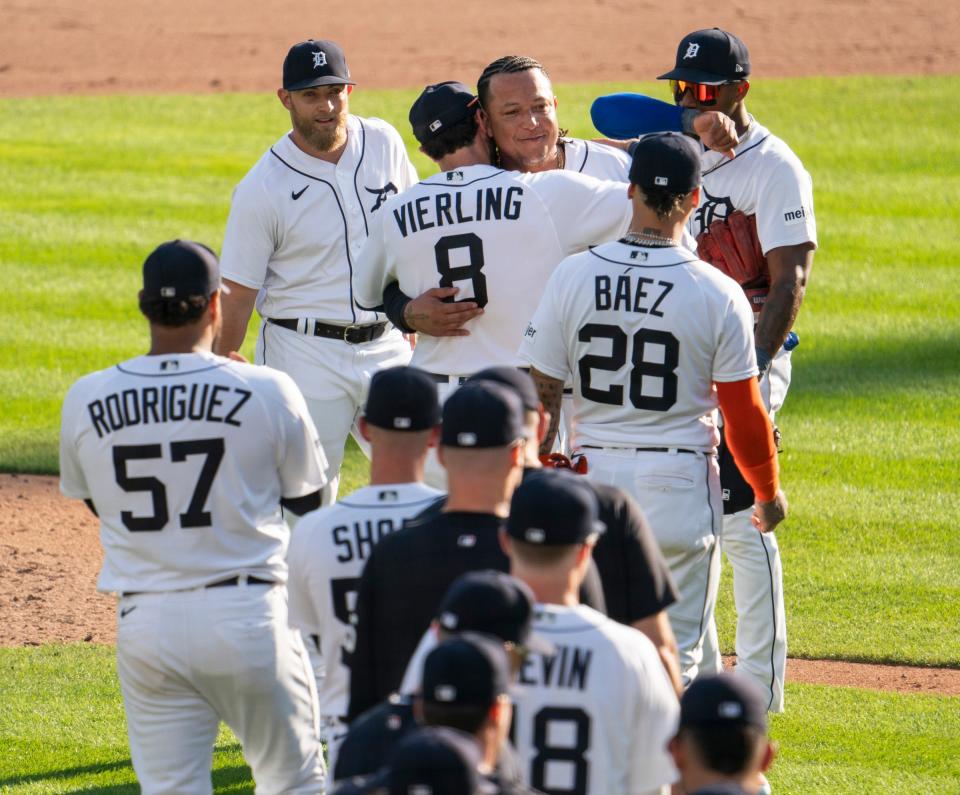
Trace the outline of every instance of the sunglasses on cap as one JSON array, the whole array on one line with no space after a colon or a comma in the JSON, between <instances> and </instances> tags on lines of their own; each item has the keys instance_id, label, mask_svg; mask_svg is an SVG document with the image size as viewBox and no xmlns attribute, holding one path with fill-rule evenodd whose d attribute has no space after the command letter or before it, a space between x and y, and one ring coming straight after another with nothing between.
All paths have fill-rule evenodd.
<instances>
[{"instance_id":1,"label":"sunglasses on cap","mask_svg":"<svg viewBox=\"0 0 960 795\"><path fill-rule=\"evenodd\" d=\"M674 98L675 102L679 104L687 91L691 91L695 100L701 105L706 106L716 105L720 88L724 85L729 85L744 81L732 81L718 85L704 84L678 80L670 80L669 82Z\"/></svg>"}]
</instances>

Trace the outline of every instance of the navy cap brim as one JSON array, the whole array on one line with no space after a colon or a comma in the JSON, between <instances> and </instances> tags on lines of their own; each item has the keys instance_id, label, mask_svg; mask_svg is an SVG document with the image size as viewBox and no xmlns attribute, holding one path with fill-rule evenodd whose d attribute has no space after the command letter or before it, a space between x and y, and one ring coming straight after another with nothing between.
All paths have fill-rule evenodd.
<instances>
[{"instance_id":1,"label":"navy cap brim","mask_svg":"<svg viewBox=\"0 0 960 795\"><path fill-rule=\"evenodd\" d=\"M344 79L340 77L332 75L328 75L298 82L286 88L287 91L295 91L327 85L357 85L354 81Z\"/></svg>"},{"instance_id":2,"label":"navy cap brim","mask_svg":"<svg viewBox=\"0 0 960 795\"><path fill-rule=\"evenodd\" d=\"M709 85L720 85L731 82L729 78L705 71L685 68L675 68L669 72L659 76L655 79L662 80L680 80L688 82Z\"/></svg>"}]
</instances>

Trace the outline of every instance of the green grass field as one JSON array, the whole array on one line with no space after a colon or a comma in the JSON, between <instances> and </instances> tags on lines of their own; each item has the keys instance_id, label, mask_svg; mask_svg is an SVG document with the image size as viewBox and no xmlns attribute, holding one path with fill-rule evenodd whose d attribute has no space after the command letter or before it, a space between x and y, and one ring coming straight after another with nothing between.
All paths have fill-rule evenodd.
<instances>
[{"instance_id":1,"label":"green grass field","mask_svg":"<svg viewBox=\"0 0 960 795\"><path fill-rule=\"evenodd\" d=\"M798 328L801 338L790 397L779 419L786 445L781 467L793 514L782 530L791 655L960 666L960 474L960 304L952 275L960 252L960 145L944 98L960 81L957 77L758 80L747 103L761 121L790 143L814 177L820 247ZM0 101L0 270L9 304L0 337L0 471L54 472L61 396L75 377L143 351L147 332L134 306L142 258L158 241L183 236L220 246L232 187L288 123L273 96L236 94L199 97L75 97ZM821 688L791 687L788 714L773 725L786 747L777 771L778 792L807 792L828 782L832 791L959 791L943 784L960 773L941 752L943 738L959 736L960 699L883 696ZM56 668L65 678L43 711L29 698L0 716L3 751L24 757L0 760L0 792L18 771L31 777L30 791L117 791L131 780L112 672L105 652L66 648L2 651L7 692L21 677L27 690ZM415 92L356 92L353 111L387 118L412 142L405 116ZM592 136L586 110L593 95L635 85L562 86L560 116L573 135ZM239 754L226 737L217 761L221 792L245 779ZM364 477L364 464L355 450L348 456L343 488L354 488ZM719 615L725 648L732 646L732 601L725 590ZM432 170L421 155L414 154L422 175Z\"/></svg>"},{"instance_id":2,"label":"green grass field","mask_svg":"<svg viewBox=\"0 0 960 795\"><path fill-rule=\"evenodd\" d=\"M855 795L863 793L955 793L960 776L960 718L956 698L886 694L846 688L788 685L789 712L773 718L770 735L780 744L780 755L769 777L776 793L826 792ZM19 795L62 792L133 793L138 792L129 759L122 705L114 671L113 650L105 646L46 646L39 649L0 649L0 691L5 707L0 722L0 792ZM214 783L217 793L253 792L248 772L233 734L223 729L214 754Z\"/></svg>"}]
</instances>

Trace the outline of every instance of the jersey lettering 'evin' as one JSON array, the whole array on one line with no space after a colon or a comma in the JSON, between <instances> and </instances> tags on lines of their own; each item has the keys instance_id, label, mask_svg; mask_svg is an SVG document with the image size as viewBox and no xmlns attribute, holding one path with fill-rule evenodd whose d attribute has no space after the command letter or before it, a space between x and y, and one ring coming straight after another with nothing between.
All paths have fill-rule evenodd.
<instances>
[{"instance_id":1,"label":"jersey lettering 'evin'","mask_svg":"<svg viewBox=\"0 0 960 795\"><path fill-rule=\"evenodd\" d=\"M602 795L617 792L650 792L672 782L675 774L665 746L676 730L679 708L674 694L652 643L635 629L621 625L584 606L538 605L533 629L554 646L553 654L529 654L523 663L514 692L514 740L531 787L549 795Z\"/></svg>"},{"instance_id":2,"label":"jersey lettering 'evin'","mask_svg":"<svg viewBox=\"0 0 960 795\"><path fill-rule=\"evenodd\" d=\"M421 337L414 352L412 364L430 372L451 375L467 375L490 365L520 365L516 350L533 307L541 294L545 280L563 257L597 243L614 239L624 232L631 212L625 182L600 181L567 171L526 174L503 171L492 166L474 165L440 173L421 182L403 194L371 224L371 237L357 265L355 286L358 305L370 307L380 304L384 286L395 279L404 293L414 297L433 287L459 287L458 300L475 300L486 312L468 323L469 337Z\"/></svg>"}]
</instances>

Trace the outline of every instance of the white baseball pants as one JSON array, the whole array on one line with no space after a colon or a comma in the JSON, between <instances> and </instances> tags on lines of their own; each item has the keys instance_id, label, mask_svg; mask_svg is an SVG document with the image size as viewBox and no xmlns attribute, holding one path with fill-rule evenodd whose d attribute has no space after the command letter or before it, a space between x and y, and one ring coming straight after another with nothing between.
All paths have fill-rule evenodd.
<instances>
[{"instance_id":1,"label":"white baseball pants","mask_svg":"<svg viewBox=\"0 0 960 795\"><path fill-rule=\"evenodd\" d=\"M715 456L699 453L637 451L633 448L583 449L588 461L588 478L622 488L635 499L643 510L674 578L680 599L667 612L679 647L681 672L685 686L695 679L701 669L704 638L714 622L714 611L719 583L719 536L722 511L718 468Z\"/></svg>"},{"instance_id":2,"label":"white baseball pants","mask_svg":"<svg viewBox=\"0 0 960 795\"><path fill-rule=\"evenodd\" d=\"M351 431L363 451L369 456L369 448L356 429L356 421L364 405L373 373L381 369L409 364L412 353L409 344L398 330L391 328L380 338L371 342L358 344L310 336L262 321L256 349L255 361L288 373L298 385L304 396L328 462L328 482L323 491L323 505L331 505L336 499L346 440Z\"/></svg>"},{"instance_id":3,"label":"white baseball pants","mask_svg":"<svg viewBox=\"0 0 960 795\"><path fill-rule=\"evenodd\" d=\"M241 742L245 759L251 765L257 793L323 793L325 782L316 691L311 667L299 633L288 626L286 591L284 586L243 585L121 597L118 607L117 668L124 701L133 766L144 795L207 795L212 792L211 774L212 752L221 719L232 729Z\"/></svg>"},{"instance_id":4,"label":"white baseball pants","mask_svg":"<svg viewBox=\"0 0 960 795\"><path fill-rule=\"evenodd\" d=\"M733 569L734 597L737 620L735 647L737 662L736 670L755 679L768 695L768 711L778 713L784 711L784 690L787 648L782 566L778 542L774 533L762 534L750 522L753 508L724 516L720 547ZM760 383L761 394L772 418L782 406L790 384L792 367L790 353L781 349ZM707 638L704 646L705 664L715 671L722 667L718 642L714 625L712 634Z\"/></svg>"}]
</instances>

